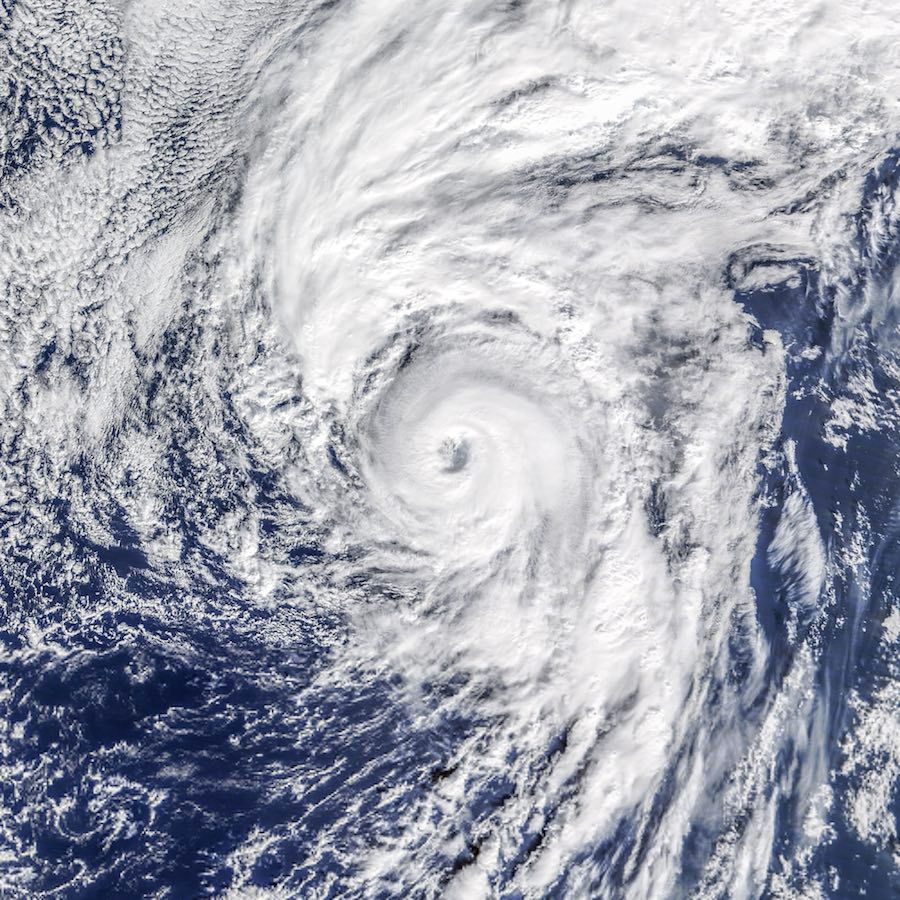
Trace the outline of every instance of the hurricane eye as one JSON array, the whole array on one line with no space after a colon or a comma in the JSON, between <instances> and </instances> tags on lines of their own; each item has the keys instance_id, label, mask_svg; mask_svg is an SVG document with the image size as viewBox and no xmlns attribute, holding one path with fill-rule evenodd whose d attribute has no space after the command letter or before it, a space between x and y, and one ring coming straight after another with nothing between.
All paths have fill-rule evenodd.
<instances>
[{"instance_id":1,"label":"hurricane eye","mask_svg":"<svg viewBox=\"0 0 900 900\"><path fill-rule=\"evenodd\" d=\"M467 466L470 456L470 448L468 442L463 438L446 438L441 444L439 452L444 464L444 471L451 473L459 472Z\"/></svg>"}]
</instances>

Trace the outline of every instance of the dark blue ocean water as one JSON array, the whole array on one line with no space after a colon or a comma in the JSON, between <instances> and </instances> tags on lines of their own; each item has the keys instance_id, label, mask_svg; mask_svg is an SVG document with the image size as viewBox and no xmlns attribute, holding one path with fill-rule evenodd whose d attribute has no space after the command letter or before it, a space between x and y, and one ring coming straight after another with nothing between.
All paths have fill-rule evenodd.
<instances>
[{"instance_id":1,"label":"dark blue ocean water","mask_svg":"<svg viewBox=\"0 0 900 900\"><path fill-rule=\"evenodd\" d=\"M262 607L230 572L225 558L201 540L204 524L249 506L259 516L261 540L274 556L303 572L314 572L325 555L313 516L253 450L226 389L216 409L228 447L218 445L200 429L202 394L189 380L204 322L197 316L176 314L146 367L158 373L139 385L126 427L165 434L170 493L162 517L180 535L179 582L153 566L120 500L131 484L109 481L102 459L86 454L57 476L55 492L33 490L29 508L0 510L0 536L8 553L0 565L0 715L6 726L0 744L0 897L218 897L233 884L242 863L236 850L257 841L245 885L281 886L296 896L347 896L361 848L389 843L404 815L453 772L451 759L483 723L459 714L415 725L392 680L348 676L338 684L317 678L332 664L334 647L349 639L341 615L285 602ZM744 710L748 732L763 719L806 637L813 636L818 669L807 743L781 749L770 789L780 788L776 854L790 857L800 845L808 775L823 762L833 776L832 839L815 847L808 871L837 886L829 896L900 896L900 876L891 849L861 840L842 813L855 776L841 775L843 739L854 724L851 694L866 702L891 674L881 641L883 620L897 599L896 573L900 559L899 437L896 427L849 428L843 448L824 439L835 399L846 395L854 375L872 377L876 411L889 423L898 361L895 304L847 320L873 294L890 294L900 240L885 208L900 179L900 156L893 154L867 179L855 225L854 269L827 283L814 260L777 258L791 279L733 296L751 318L747 339L763 348L763 330L776 330L788 349L786 402L778 439L759 466L760 533L751 575L759 622L771 649L761 688ZM41 161L38 128L59 128L64 156L92 156L122 130L116 90L84 121L64 105L55 81L39 94L17 68L0 103L16 139L4 144L0 184ZM803 606L769 552L786 497L799 483L810 499L829 564L829 596ZM427 857L443 884L483 852L472 826L508 801L515 784L499 776L466 796L466 820L459 823L462 851ZM646 853L651 839L623 818L612 838L584 853L610 883L627 884L627 860ZM683 847L681 892L687 896L700 880L718 836L712 821L694 827ZM14 435L0 449L11 469L39 471L43 460L25 454ZM677 790L681 758L674 758L653 804L661 815ZM522 850L502 875L508 879L547 836L539 830L522 834ZM96 73L114 83L123 48L113 41ZM109 526L112 543L92 539L82 518L85 508ZM841 561L850 545L866 547L865 576ZM423 688L425 705L462 686L450 681ZM34 373L39 378L61 351L49 340ZM183 373L186 384L158 409L156 396ZM736 635L732 678L741 679L744 648ZM573 888L562 871L551 895L573 896ZM563 731L547 752L547 766L569 738ZM246 450L251 465L237 466L229 450ZM83 363L73 355L60 363L77 375Z\"/></svg>"},{"instance_id":2,"label":"dark blue ocean water","mask_svg":"<svg viewBox=\"0 0 900 900\"><path fill-rule=\"evenodd\" d=\"M841 739L854 724L847 700L854 692L865 701L872 700L873 689L891 677L889 660L879 648L883 622L898 598L896 580L900 558L900 493L898 474L900 436L892 423L888 399L897 389L896 308L870 310L854 319L852 330L837 308L836 295L842 293L844 312L855 311L872 294L888 293L900 250L892 222L874 249L870 229L884 226L881 206L885 193L893 197L900 175L900 159L893 153L867 180L861 209L855 220L857 267L838 284L825 285L816 267L803 260L796 261L799 276L786 283L735 296L759 326L753 337L762 343L761 329L776 329L787 347L787 393L779 443L793 442L797 471L811 501L833 571L834 599L821 598L819 606L798 617L801 635L814 625L821 650L815 701L825 735L810 735L810 742L823 741L830 769L841 770ZM789 668L798 642L789 640L786 623L797 614L782 574L771 566L768 552L792 476L783 458L779 466L761 469L760 493L768 502L761 517L758 550L752 569L752 583L757 595L759 620L773 649L767 681L776 686ZM823 877L836 872L840 880L833 896L891 896L900 892L900 878L892 851L861 840L838 814L831 820L837 836L814 852L814 868ZM857 374L870 375L876 389L875 412L886 425L873 430L850 426L844 448L824 439L835 399L847 394L849 381ZM798 823L799 793L779 811L782 832L778 851L790 855ZM840 563L849 546L860 539L867 550L862 584L856 567ZM779 775L801 784L802 751L795 758L780 759ZM836 809L842 807L853 781L837 773L834 780ZM811 360L802 353L818 347L824 352ZM889 810L896 819L900 814L895 796Z\"/></svg>"}]
</instances>

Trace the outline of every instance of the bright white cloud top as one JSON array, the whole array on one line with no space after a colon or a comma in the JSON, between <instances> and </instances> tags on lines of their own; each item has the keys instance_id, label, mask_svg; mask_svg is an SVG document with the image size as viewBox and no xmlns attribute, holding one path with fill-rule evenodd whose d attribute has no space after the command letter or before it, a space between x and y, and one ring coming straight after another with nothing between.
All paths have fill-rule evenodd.
<instances>
[{"instance_id":1,"label":"bright white cloud top","mask_svg":"<svg viewBox=\"0 0 900 900\"><path fill-rule=\"evenodd\" d=\"M2 454L3 705L0 891L296 897L821 897L897 889L898 717L897 486L896 212L900 13L885 3L509 3L83 2L0 0L0 45L10 64L0 183Z\"/></svg>"}]
</instances>

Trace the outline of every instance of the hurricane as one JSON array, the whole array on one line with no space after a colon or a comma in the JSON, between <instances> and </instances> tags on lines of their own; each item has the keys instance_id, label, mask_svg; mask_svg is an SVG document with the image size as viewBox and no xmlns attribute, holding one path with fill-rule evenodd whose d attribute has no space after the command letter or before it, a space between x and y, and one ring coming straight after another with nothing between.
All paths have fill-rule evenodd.
<instances>
[{"instance_id":1,"label":"hurricane","mask_svg":"<svg viewBox=\"0 0 900 900\"><path fill-rule=\"evenodd\" d=\"M900 305L899 11L869 0L607 2L259 0L0 0L0 285L0 896L14 898L786 898L893 897L900 891L900 481Z\"/></svg>"}]
</instances>

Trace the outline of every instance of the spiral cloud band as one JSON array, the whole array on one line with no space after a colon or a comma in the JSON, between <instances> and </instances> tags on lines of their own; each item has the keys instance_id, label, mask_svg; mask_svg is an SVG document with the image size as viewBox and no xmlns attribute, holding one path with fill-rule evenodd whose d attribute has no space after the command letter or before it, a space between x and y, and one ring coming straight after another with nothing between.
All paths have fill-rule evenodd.
<instances>
[{"instance_id":1,"label":"spiral cloud band","mask_svg":"<svg viewBox=\"0 0 900 900\"><path fill-rule=\"evenodd\" d=\"M2 545L0 895L14 897L839 897L900 891L897 820L900 775L897 432L900 379L893 291L896 284L900 11L869 2L479 3L0 0L0 44L9 71L0 185Z\"/></svg>"}]
</instances>

